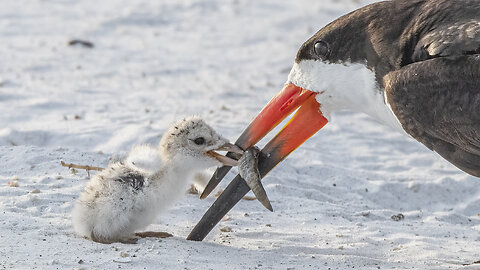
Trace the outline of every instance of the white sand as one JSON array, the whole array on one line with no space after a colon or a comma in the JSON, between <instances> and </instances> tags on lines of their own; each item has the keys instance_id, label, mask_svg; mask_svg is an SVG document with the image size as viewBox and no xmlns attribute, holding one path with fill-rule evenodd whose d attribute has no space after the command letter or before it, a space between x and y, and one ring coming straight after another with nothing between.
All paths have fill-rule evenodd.
<instances>
[{"instance_id":1,"label":"white sand","mask_svg":"<svg viewBox=\"0 0 480 270\"><path fill-rule=\"evenodd\" d=\"M332 122L271 172L263 182L276 212L269 213L256 201L241 201L202 243L183 240L215 198L200 199L190 194L148 229L173 233L175 237L167 239L142 239L135 245L95 243L75 236L71 224L71 207L88 179L84 170L74 174L60 165L60 161L105 167L111 154L125 152L135 143L156 143L164 130L177 118L192 114L200 114L224 136L234 141L264 104L283 86L300 44L329 21L371 1L329 0L322 1L306 0L296 1L212 0L60 1L21 0L3 2L0 11L0 221L0 269L353 269L479 269L480 255L480 180L460 171L415 141L378 124L366 116L349 112L334 114ZM74 38L89 40L96 46L92 49L66 46ZM391 216L400 213L406 217L400 221L391 220ZM16 177L19 187L7 186ZM232 232L220 232L223 227L230 227Z\"/></svg>"}]
</instances>

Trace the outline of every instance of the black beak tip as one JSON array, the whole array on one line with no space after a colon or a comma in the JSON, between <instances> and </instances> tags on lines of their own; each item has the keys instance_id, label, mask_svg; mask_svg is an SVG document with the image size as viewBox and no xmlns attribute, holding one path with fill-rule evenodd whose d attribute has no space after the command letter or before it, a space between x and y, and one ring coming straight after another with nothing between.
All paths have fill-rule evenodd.
<instances>
[{"instance_id":1,"label":"black beak tip","mask_svg":"<svg viewBox=\"0 0 480 270\"><path fill-rule=\"evenodd\" d=\"M202 241L215 226L235 205L250 189L244 180L240 176L236 176L221 195L217 199L207 211L202 218L194 228L191 232L187 238L187 240Z\"/></svg>"}]
</instances>

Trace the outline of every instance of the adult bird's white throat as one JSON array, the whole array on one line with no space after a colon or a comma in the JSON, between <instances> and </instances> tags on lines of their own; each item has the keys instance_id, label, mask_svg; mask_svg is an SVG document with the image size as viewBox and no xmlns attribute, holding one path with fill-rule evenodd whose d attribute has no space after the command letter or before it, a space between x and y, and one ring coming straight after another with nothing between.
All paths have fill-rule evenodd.
<instances>
[{"instance_id":1,"label":"adult bird's white throat","mask_svg":"<svg viewBox=\"0 0 480 270\"><path fill-rule=\"evenodd\" d=\"M295 62L291 70L286 84L292 84L298 87L317 93L316 100L320 106L320 110L324 117L331 121L331 113L346 109L365 113L382 123L398 131L404 132L399 122L394 114L389 107L385 98L384 92L376 81L374 70L367 68L366 64L362 63L327 63L315 60L304 60L299 63Z\"/></svg>"}]
</instances>

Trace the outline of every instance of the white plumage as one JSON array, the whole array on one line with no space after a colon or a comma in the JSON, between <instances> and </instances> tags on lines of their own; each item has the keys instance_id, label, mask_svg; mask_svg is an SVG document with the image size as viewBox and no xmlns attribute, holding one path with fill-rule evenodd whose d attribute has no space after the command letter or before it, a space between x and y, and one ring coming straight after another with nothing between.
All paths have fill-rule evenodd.
<instances>
[{"instance_id":1,"label":"white plumage","mask_svg":"<svg viewBox=\"0 0 480 270\"><path fill-rule=\"evenodd\" d=\"M109 243L128 240L135 231L142 229L152 223L157 215L168 207L186 191L194 173L209 167L224 164L232 166L236 162L216 153L212 150L221 150L240 151L219 135L199 117L190 117L175 124L163 135L158 148L146 145L134 146L124 161L112 161L107 168L91 178L75 205L72 213L74 229L80 235L99 242Z\"/></svg>"}]
</instances>

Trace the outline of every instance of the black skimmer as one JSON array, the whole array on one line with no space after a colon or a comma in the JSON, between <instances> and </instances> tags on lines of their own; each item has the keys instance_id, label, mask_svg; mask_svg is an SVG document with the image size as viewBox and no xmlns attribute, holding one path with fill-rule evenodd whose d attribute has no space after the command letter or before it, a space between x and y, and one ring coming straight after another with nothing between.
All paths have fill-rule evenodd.
<instances>
[{"instance_id":1,"label":"black skimmer","mask_svg":"<svg viewBox=\"0 0 480 270\"><path fill-rule=\"evenodd\" d=\"M158 148L145 145L140 145L133 148L126 159L122 162L114 161L104 170L91 178L75 205L72 213L74 229L80 235L101 243L124 242L135 242L136 238L131 238L136 230L141 229L152 223L159 212L166 209L176 201L186 191L190 180L195 172L217 165L237 165L237 161L219 154L214 150L229 151L243 153L243 151L219 135L199 117L190 117L178 122L170 128L162 138Z\"/></svg>"},{"instance_id":2,"label":"black skimmer","mask_svg":"<svg viewBox=\"0 0 480 270\"><path fill-rule=\"evenodd\" d=\"M341 17L321 29L303 44L299 50L284 89L267 104L235 143L244 150L255 144L292 112L298 109L286 126L262 149L258 164L262 177L305 141L328 123L331 112L347 109L363 112L384 123L405 132L465 172L480 178L480 0L394 0L379 2L366 6ZM202 240L215 225L250 189L238 175L207 212L187 238L191 240ZM203 198L221 180L229 168L225 167L217 170L204 192Z\"/></svg>"}]
</instances>

